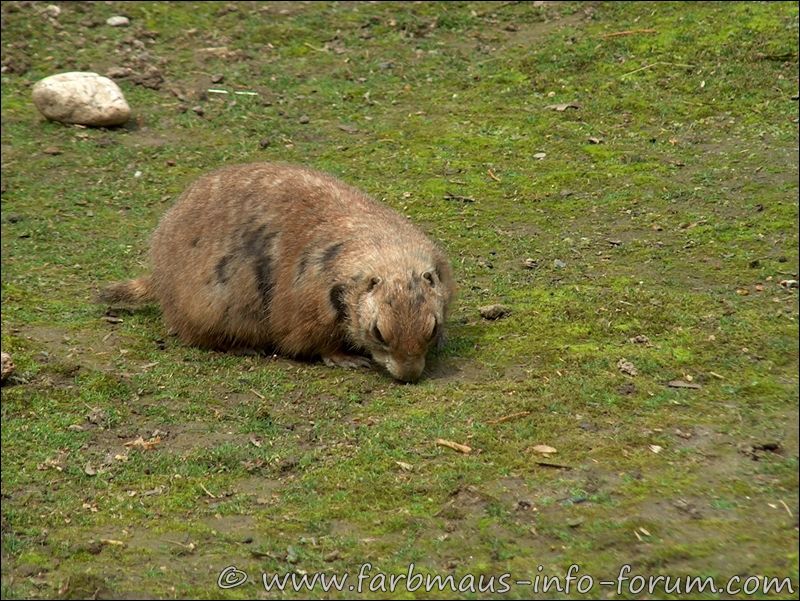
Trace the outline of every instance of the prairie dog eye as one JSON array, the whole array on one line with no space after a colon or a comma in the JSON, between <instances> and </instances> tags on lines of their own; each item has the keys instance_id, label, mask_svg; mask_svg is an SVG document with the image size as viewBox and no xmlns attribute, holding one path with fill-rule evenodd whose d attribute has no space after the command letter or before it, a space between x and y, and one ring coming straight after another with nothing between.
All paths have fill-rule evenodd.
<instances>
[{"instance_id":1,"label":"prairie dog eye","mask_svg":"<svg viewBox=\"0 0 800 601\"><path fill-rule=\"evenodd\" d=\"M377 324L377 323L373 326L372 333L373 337L380 343L386 346L386 342Z\"/></svg>"}]
</instances>

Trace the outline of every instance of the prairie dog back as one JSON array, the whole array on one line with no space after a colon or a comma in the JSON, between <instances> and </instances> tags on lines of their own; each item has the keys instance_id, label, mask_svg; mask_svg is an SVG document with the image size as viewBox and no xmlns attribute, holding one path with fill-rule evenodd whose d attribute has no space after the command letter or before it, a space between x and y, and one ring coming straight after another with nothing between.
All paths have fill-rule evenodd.
<instances>
[{"instance_id":1,"label":"prairie dog back","mask_svg":"<svg viewBox=\"0 0 800 601\"><path fill-rule=\"evenodd\" d=\"M186 343L219 350L232 347L271 348L285 355L297 357L321 356L327 363L347 366L364 365L368 354L399 380L414 381L421 377L428 348L442 339L444 324L454 292L452 273L446 257L424 234L401 215L332 176L303 167L281 164L257 163L222 168L199 178L186 190L161 221L152 238L150 254L152 275L109 287L100 298L115 302L156 300L160 304L167 324Z\"/></svg>"}]
</instances>

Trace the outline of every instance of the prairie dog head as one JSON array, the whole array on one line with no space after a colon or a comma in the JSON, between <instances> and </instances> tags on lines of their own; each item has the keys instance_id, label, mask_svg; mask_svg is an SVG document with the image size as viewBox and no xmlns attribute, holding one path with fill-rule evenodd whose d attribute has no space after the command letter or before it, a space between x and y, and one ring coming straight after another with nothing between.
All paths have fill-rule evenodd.
<instances>
[{"instance_id":1,"label":"prairie dog head","mask_svg":"<svg viewBox=\"0 0 800 601\"><path fill-rule=\"evenodd\" d=\"M357 302L357 306L351 325L351 336L355 342L370 352L374 361L384 366L393 377L404 382L416 382L424 371L428 349L441 341L449 302L452 295L449 267L444 264L428 269L403 271L367 277Z\"/></svg>"}]
</instances>

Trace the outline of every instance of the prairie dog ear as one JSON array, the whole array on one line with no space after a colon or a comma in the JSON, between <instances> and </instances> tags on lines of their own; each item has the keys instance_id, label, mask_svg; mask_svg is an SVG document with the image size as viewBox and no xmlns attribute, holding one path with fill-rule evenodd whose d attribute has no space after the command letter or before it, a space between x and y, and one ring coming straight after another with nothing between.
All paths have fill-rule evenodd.
<instances>
[{"instance_id":1,"label":"prairie dog ear","mask_svg":"<svg viewBox=\"0 0 800 601\"><path fill-rule=\"evenodd\" d=\"M444 284L449 290L451 294L454 290L453 275L451 266L448 260L443 256L439 256L435 263L434 273L438 280L438 282Z\"/></svg>"},{"instance_id":2,"label":"prairie dog ear","mask_svg":"<svg viewBox=\"0 0 800 601\"><path fill-rule=\"evenodd\" d=\"M439 278L433 274L435 273L431 271L425 271L422 275L423 279L427 281L432 287L436 287L436 282Z\"/></svg>"},{"instance_id":3,"label":"prairie dog ear","mask_svg":"<svg viewBox=\"0 0 800 601\"><path fill-rule=\"evenodd\" d=\"M374 276L370 278L368 283L367 292L370 292L379 285L381 284L382 280L383 279L377 276Z\"/></svg>"}]
</instances>

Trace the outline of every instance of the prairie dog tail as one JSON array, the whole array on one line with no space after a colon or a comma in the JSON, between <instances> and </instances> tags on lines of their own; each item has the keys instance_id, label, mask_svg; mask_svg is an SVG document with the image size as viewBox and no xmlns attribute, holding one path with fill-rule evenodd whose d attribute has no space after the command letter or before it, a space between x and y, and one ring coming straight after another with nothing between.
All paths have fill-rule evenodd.
<instances>
[{"instance_id":1,"label":"prairie dog tail","mask_svg":"<svg viewBox=\"0 0 800 601\"><path fill-rule=\"evenodd\" d=\"M139 278L123 282L113 283L100 291L97 298L98 302L113 305L123 304L132 305L140 305L157 300L152 289L151 276L144 276Z\"/></svg>"}]
</instances>

